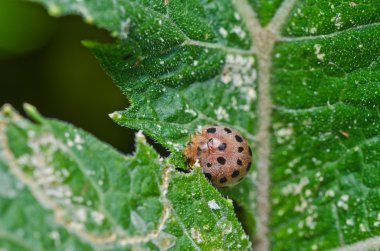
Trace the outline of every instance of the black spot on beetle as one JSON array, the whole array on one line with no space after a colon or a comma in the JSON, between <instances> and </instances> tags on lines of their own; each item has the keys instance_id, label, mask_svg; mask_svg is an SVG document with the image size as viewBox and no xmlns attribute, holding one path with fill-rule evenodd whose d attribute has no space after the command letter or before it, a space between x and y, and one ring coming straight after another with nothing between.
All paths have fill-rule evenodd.
<instances>
[{"instance_id":1,"label":"black spot on beetle","mask_svg":"<svg viewBox=\"0 0 380 251\"><path fill-rule=\"evenodd\" d=\"M237 170L236 170L232 173L231 177L236 178L238 175L239 177L240 172Z\"/></svg>"},{"instance_id":2,"label":"black spot on beetle","mask_svg":"<svg viewBox=\"0 0 380 251\"><path fill-rule=\"evenodd\" d=\"M221 182L219 183L223 183L227 182L227 178L225 177L221 178L219 181Z\"/></svg>"},{"instance_id":3,"label":"black spot on beetle","mask_svg":"<svg viewBox=\"0 0 380 251\"><path fill-rule=\"evenodd\" d=\"M206 167L211 167L213 165L210 163L205 164L208 166Z\"/></svg>"},{"instance_id":4,"label":"black spot on beetle","mask_svg":"<svg viewBox=\"0 0 380 251\"><path fill-rule=\"evenodd\" d=\"M250 161L247 166L247 172L250 170L251 166L252 163Z\"/></svg>"},{"instance_id":5,"label":"black spot on beetle","mask_svg":"<svg viewBox=\"0 0 380 251\"><path fill-rule=\"evenodd\" d=\"M210 173L204 173L205 177L209 180L211 180L212 176Z\"/></svg>"},{"instance_id":6,"label":"black spot on beetle","mask_svg":"<svg viewBox=\"0 0 380 251\"><path fill-rule=\"evenodd\" d=\"M241 138L239 135L235 135L235 139L239 142L243 142L242 136Z\"/></svg>"},{"instance_id":7,"label":"black spot on beetle","mask_svg":"<svg viewBox=\"0 0 380 251\"><path fill-rule=\"evenodd\" d=\"M226 149L227 145L226 143L221 143L218 147L218 149L222 151Z\"/></svg>"},{"instance_id":8,"label":"black spot on beetle","mask_svg":"<svg viewBox=\"0 0 380 251\"><path fill-rule=\"evenodd\" d=\"M238 152L240 153L244 151L244 148L242 147L238 147Z\"/></svg>"},{"instance_id":9,"label":"black spot on beetle","mask_svg":"<svg viewBox=\"0 0 380 251\"><path fill-rule=\"evenodd\" d=\"M252 156L252 151L250 147L249 148L249 155Z\"/></svg>"},{"instance_id":10,"label":"black spot on beetle","mask_svg":"<svg viewBox=\"0 0 380 251\"><path fill-rule=\"evenodd\" d=\"M224 131L228 132L226 133L231 133L232 131L228 128L224 128Z\"/></svg>"},{"instance_id":11,"label":"black spot on beetle","mask_svg":"<svg viewBox=\"0 0 380 251\"><path fill-rule=\"evenodd\" d=\"M224 165L226 163L226 159L223 157L218 157L217 160L219 164Z\"/></svg>"},{"instance_id":12,"label":"black spot on beetle","mask_svg":"<svg viewBox=\"0 0 380 251\"><path fill-rule=\"evenodd\" d=\"M200 147L198 145L197 150L197 156L200 156L202 151Z\"/></svg>"},{"instance_id":13,"label":"black spot on beetle","mask_svg":"<svg viewBox=\"0 0 380 251\"><path fill-rule=\"evenodd\" d=\"M216 132L216 128L208 128L207 131L207 133L215 133Z\"/></svg>"},{"instance_id":14,"label":"black spot on beetle","mask_svg":"<svg viewBox=\"0 0 380 251\"><path fill-rule=\"evenodd\" d=\"M239 158L237 161L237 164L241 166L242 164L242 162Z\"/></svg>"}]
</instances>

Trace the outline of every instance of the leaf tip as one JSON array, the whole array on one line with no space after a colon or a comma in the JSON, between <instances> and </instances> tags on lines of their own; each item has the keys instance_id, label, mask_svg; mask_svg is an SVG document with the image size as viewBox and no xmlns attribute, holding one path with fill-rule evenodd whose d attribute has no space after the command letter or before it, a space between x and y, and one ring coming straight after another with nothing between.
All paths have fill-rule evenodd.
<instances>
[{"instance_id":1,"label":"leaf tip","mask_svg":"<svg viewBox=\"0 0 380 251\"><path fill-rule=\"evenodd\" d=\"M94 47L95 45L96 44L92 41L88 40L82 40L81 42L83 46L87 47L85 48L90 48L90 49Z\"/></svg>"},{"instance_id":2,"label":"leaf tip","mask_svg":"<svg viewBox=\"0 0 380 251\"><path fill-rule=\"evenodd\" d=\"M115 112L108 114L109 117L116 122L120 121L122 117L122 116L120 112Z\"/></svg>"},{"instance_id":3,"label":"leaf tip","mask_svg":"<svg viewBox=\"0 0 380 251\"><path fill-rule=\"evenodd\" d=\"M94 24L94 18L92 16L88 15L87 14L84 18L85 23L92 25Z\"/></svg>"},{"instance_id":4,"label":"leaf tip","mask_svg":"<svg viewBox=\"0 0 380 251\"><path fill-rule=\"evenodd\" d=\"M42 123L44 122L44 118L42 116L34 106L28 103L24 103L23 106L24 110L28 116L29 116L36 121Z\"/></svg>"},{"instance_id":5,"label":"leaf tip","mask_svg":"<svg viewBox=\"0 0 380 251\"><path fill-rule=\"evenodd\" d=\"M139 130L136 134L136 139L138 142L146 144L147 140L146 142L146 138L145 135L144 135L142 130Z\"/></svg>"},{"instance_id":6,"label":"leaf tip","mask_svg":"<svg viewBox=\"0 0 380 251\"><path fill-rule=\"evenodd\" d=\"M15 120L15 121L20 119L21 118L19 114L13 107L13 106L7 103L0 108L0 119L8 119Z\"/></svg>"},{"instance_id":7,"label":"leaf tip","mask_svg":"<svg viewBox=\"0 0 380 251\"><path fill-rule=\"evenodd\" d=\"M11 105L7 103L5 104L1 107L1 112L4 116L8 117L12 117L10 116L14 115L15 111Z\"/></svg>"},{"instance_id":8,"label":"leaf tip","mask_svg":"<svg viewBox=\"0 0 380 251\"><path fill-rule=\"evenodd\" d=\"M61 12L61 9L55 4L52 4L48 5L48 14L51 16L59 16Z\"/></svg>"}]
</instances>

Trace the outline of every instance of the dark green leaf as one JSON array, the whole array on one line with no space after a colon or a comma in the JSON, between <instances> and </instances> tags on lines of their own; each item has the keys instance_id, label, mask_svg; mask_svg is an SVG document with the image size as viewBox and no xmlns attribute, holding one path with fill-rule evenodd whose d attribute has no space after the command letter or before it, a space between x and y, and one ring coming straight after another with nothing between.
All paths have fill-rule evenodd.
<instances>
[{"instance_id":1,"label":"dark green leaf","mask_svg":"<svg viewBox=\"0 0 380 251\"><path fill-rule=\"evenodd\" d=\"M65 123L44 119L31 107L27 105L27 111L38 123L33 123L17 115L9 106L5 106L0 117L0 248L12 250L102 250L106 249L119 250L143 249L164 250L171 248L178 250L204 250L227 247L236 250L247 250L250 246L250 242L236 219L231 201L223 198L204 178L198 168L187 174L179 172L146 144L144 136L138 132L136 153L132 156L124 156L85 132Z\"/></svg>"},{"instance_id":2,"label":"dark green leaf","mask_svg":"<svg viewBox=\"0 0 380 251\"><path fill-rule=\"evenodd\" d=\"M380 197L380 184L377 176L380 164L380 4L378 0L340 1L306 0L263 1L257 0L209 1L203 0L111 1L37 0L48 5L51 14L80 13L88 21L108 30L120 39L113 45L104 45L91 42L84 43L93 51L107 71L133 104L126 111L112 113L111 117L121 125L142 130L171 151L170 163L185 167L182 153L183 145L197 128L212 123L229 125L242 132L254 149L255 167L247 180L235 187L222 192L231 196L243 211L242 215L258 250L323 250L340 247L344 250L370 250L380 248L380 209L377 203Z\"/></svg>"}]
</instances>

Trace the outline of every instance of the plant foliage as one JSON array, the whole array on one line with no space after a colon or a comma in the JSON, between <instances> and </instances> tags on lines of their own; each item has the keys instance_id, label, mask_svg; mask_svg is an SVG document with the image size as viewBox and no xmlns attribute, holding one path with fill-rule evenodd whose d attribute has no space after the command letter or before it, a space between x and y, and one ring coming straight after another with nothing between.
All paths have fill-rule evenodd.
<instances>
[{"instance_id":1,"label":"plant foliage","mask_svg":"<svg viewBox=\"0 0 380 251\"><path fill-rule=\"evenodd\" d=\"M130 248L135 247L153 249L221 249L242 250L250 245L232 210L231 201L224 199L205 179L197 168L189 174L178 173L173 167L185 168L182 152L185 143L196 129L206 124L225 124L239 130L248 140L254 150L255 166L247 179L236 187L219 191L224 195L235 200L245 227L258 250L325 250L334 248L368 250L380 248L380 41L380 4L376 1L228 0L213 1L205 0L127 0L114 1L34 0L46 5L51 15L81 14L87 22L110 31L118 40L113 44L101 44L90 41L83 42L96 56L104 68L132 103L126 110L111 114L111 118L121 125L141 130L171 151L170 158L161 160L139 135L136 156L126 158L79 130L57 121L44 119L32 112L38 123L33 123L4 111L2 117L2 169L4 199L11 199L2 209L18 219L35 215L36 223L27 225L32 228L42 224L48 229L39 236L41 248L50 247L58 241L99 248ZM49 192L35 171L46 171L45 176L66 172L57 185L69 188L72 196L82 197L83 201L50 200ZM21 245L23 239L34 236L18 229L26 222L1 220L8 223L19 223L3 230L8 245ZM47 232L59 233L60 238L43 239ZM31 204L38 214L26 211L25 203ZM103 215L100 225L91 213Z\"/></svg>"}]
</instances>

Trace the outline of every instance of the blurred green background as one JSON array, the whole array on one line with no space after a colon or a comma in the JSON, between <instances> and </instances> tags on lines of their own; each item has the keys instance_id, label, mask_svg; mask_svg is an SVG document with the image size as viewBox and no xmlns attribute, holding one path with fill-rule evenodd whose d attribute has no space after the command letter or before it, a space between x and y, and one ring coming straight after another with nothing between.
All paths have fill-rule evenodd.
<instances>
[{"instance_id":1,"label":"blurred green background","mask_svg":"<svg viewBox=\"0 0 380 251\"><path fill-rule=\"evenodd\" d=\"M98 29L85 23L80 17L68 16L56 19L49 16L44 8L36 4L19 0L0 0L0 104L9 103L21 111L23 102L34 104L44 116L56 118L69 122L93 134L100 139L109 143L125 153L131 153L134 148L134 132L129 129L120 127L109 118L108 114L116 110L122 110L128 106L127 100L102 69L90 51L81 45L82 40L89 39L104 42L112 42L113 40L106 31Z\"/></svg>"}]
</instances>

